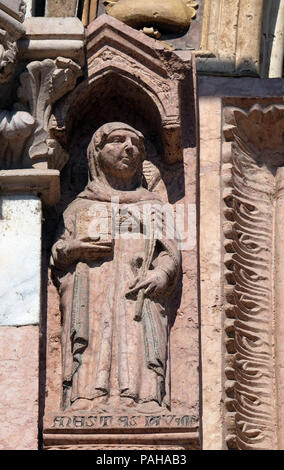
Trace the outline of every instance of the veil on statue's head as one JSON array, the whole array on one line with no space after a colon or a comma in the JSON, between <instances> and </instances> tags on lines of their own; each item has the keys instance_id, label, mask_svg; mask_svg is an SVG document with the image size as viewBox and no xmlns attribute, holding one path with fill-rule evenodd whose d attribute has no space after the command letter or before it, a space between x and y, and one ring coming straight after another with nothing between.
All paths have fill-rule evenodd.
<instances>
[{"instance_id":1,"label":"veil on statue's head","mask_svg":"<svg viewBox=\"0 0 284 470\"><path fill-rule=\"evenodd\" d=\"M89 171L89 182L100 180L102 173L102 169L100 168L99 155L100 151L104 146L106 142L108 135L112 132L116 130L128 130L134 133L138 136L139 140L139 145L142 156L141 163L145 158L145 153L144 138L143 134L131 126L127 124L120 122L111 122L103 125L96 130L92 138L87 150L87 154ZM142 181L143 175L141 170L139 170L141 178L141 183Z\"/></svg>"}]
</instances>

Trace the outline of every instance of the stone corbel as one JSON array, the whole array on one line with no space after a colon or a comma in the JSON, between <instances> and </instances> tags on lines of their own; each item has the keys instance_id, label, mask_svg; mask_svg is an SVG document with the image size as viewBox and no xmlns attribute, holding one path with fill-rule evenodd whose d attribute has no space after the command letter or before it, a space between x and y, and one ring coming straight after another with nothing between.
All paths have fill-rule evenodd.
<instances>
[{"instance_id":1,"label":"stone corbel","mask_svg":"<svg viewBox=\"0 0 284 470\"><path fill-rule=\"evenodd\" d=\"M12 1L4 0L0 2L0 84L8 80L12 76L18 51L17 44L17 40L24 35L25 31L23 24L25 12L25 2L22 0L14 0Z\"/></svg>"}]
</instances>

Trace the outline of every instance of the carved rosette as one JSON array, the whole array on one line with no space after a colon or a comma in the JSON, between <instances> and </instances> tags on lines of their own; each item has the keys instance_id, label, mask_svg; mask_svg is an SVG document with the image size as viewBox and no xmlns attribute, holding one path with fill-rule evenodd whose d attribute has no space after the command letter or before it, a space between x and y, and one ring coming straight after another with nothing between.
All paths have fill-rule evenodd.
<instances>
[{"instance_id":1,"label":"carved rosette","mask_svg":"<svg viewBox=\"0 0 284 470\"><path fill-rule=\"evenodd\" d=\"M277 168L284 163L284 146L283 141L284 107L280 105L263 108L256 105L247 112L237 108L225 108L225 139L232 142L231 157L223 162L224 204L224 223L225 253L224 257L226 285L225 289L226 315L225 327L227 355L225 365L225 383L227 418L227 443L229 448L246 449L276 449L276 418L275 387L274 339L275 308L277 311L277 276L275 268L275 229L277 209Z\"/></svg>"}]
</instances>

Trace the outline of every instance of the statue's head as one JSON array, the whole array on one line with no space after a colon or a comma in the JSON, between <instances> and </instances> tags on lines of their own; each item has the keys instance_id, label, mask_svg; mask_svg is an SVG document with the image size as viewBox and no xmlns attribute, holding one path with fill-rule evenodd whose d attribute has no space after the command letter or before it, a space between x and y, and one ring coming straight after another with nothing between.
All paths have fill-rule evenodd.
<instances>
[{"instance_id":1,"label":"statue's head","mask_svg":"<svg viewBox=\"0 0 284 470\"><path fill-rule=\"evenodd\" d=\"M129 125L119 122L111 122L103 125L95 132L88 148L88 157L90 180L105 178L104 179L115 184L125 183L125 185L129 184L132 187L141 185L143 161L145 157L144 137L141 133Z\"/></svg>"}]
</instances>

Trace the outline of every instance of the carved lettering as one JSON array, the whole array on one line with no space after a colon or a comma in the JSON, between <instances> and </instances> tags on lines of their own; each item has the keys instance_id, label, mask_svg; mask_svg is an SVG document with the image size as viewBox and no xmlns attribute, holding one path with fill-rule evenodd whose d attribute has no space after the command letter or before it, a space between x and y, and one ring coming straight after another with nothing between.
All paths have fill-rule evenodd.
<instances>
[{"instance_id":1,"label":"carved lettering","mask_svg":"<svg viewBox=\"0 0 284 470\"><path fill-rule=\"evenodd\" d=\"M72 416L54 416L53 421L52 428L90 428L97 427L95 428L118 427L126 428L133 427L131 428L146 427L162 427L165 425L168 427L190 427L192 420L189 415L184 415L179 417L175 415L148 416L138 415L134 415L130 416L126 415L119 416L103 415L99 416L93 415L76 415Z\"/></svg>"},{"instance_id":2,"label":"carved lettering","mask_svg":"<svg viewBox=\"0 0 284 470\"><path fill-rule=\"evenodd\" d=\"M160 421L161 417L159 416L145 416L145 426L150 426L148 427L154 426L158 426L160 425Z\"/></svg>"},{"instance_id":3,"label":"carved lettering","mask_svg":"<svg viewBox=\"0 0 284 470\"><path fill-rule=\"evenodd\" d=\"M128 416L122 416L118 418L119 423L121 423L124 427L128 427L129 423L128 422Z\"/></svg>"},{"instance_id":4,"label":"carved lettering","mask_svg":"<svg viewBox=\"0 0 284 470\"><path fill-rule=\"evenodd\" d=\"M73 419L73 423L75 427L84 427L85 423L85 417L83 416L74 416Z\"/></svg>"},{"instance_id":5,"label":"carved lettering","mask_svg":"<svg viewBox=\"0 0 284 470\"><path fill-rule=\"evenodd\" d=\"M86 418L85 425L87 427L94 427L96 425L97 421L97 416L89 416Z\"/></svg>"},{"instance_id":6,"label":"carved lettering","mask_svg":"<svg viewBox=\"0 0 284 470\"><path fill-rule=\"evenodd\" d=\"M101 416L100 419L100 423L103 427L107 427L111 425L112 425L113 419L113 417L111 416Z\"/></svg>"}]
</instances>

